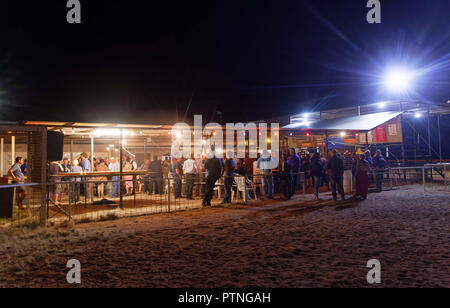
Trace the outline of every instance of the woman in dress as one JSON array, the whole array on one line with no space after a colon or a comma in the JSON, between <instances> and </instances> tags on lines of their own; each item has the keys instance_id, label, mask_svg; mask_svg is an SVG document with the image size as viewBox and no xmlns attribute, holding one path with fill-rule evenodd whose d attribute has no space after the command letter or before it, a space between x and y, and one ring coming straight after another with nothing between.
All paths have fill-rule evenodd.
<instances>
[{"instance_id":1,"label":"woman in dress","mask_svg":"<svg viewBox=\"0 0 450 308\"><path fill-rule=\"evenodd\" d=\"M355 197L359 199L365 200L367 197L369 185L369 178L370 164L366 159L365 155L363 153L359 158L356 165L356 193Z\"/></svg>"},{"instance_id":2,"label":"woman in dress","mask_svg":"<svg viewBox=\"0 0 450 308\"><path fill-rule=\"evenodd\" d=\"M104 189L105 183L99 181L107 181L107 179L108 179L106 175L103 175L98 177L94 180L98 181L97 186L98 197L101 199L105 198L104 197ZM94 170L97 172L107 172L111 170L106 166L106 165L104 160L102 159L100 159L98 164L97 165Z\"/></svg>"},{"instance_id":3,"label":"woman in dress","mask_svg":"<svg viewBox=\"0 0 450 308\"><path fill-rule=\"evenodd\" d=\"M125 175L123 178L125 181L126 195L132 195L134 185L133 184L133 176L131 175ZM127 158L126 161L123 171L131 171L133 168L129 158Z\"/></svg>"}]
</instances>

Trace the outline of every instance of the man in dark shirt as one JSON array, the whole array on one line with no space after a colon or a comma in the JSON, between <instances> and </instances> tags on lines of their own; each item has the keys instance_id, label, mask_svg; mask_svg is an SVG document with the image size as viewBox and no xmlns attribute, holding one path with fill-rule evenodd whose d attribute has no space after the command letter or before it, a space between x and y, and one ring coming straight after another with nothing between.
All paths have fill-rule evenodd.
<instances>
[{"instance_id":1,"label":"man in dark shirt","mask_svg":"<svg viewBox=\"0 0 450 308\"><path fill-rule=\"evenodd\" d=\"M174 180L174 189L175 199L183 197L182 196L181 188L182 184L183 166L182 160L180 157L178 160L174 160L173 170L172 173Z\"/></svg>"},{"instance_id":2,"label":"man in dark shirt","mask_svg":"<svg viewBox=\"0 0 450 308\"><path fill-rule=\"evenodd\" d=\"M232 195L231 191L234 180L234 176L236 167L236 163L234 159L232 159L233 153L228 153L226 160L225 159L223 169L222 171L224 178L223 180L225 189L225 195L222 204L226 204L231 203L231 199Z\"/></svg>"},{"instance_id":3,"label":"man in dark shirt","mask_svg":"<svg viewBox=\"0 0 450 308\"><path fill-rule=\"evenodd\" d=\"M151 194L152 194L152 190L150 188L150 183L149 174L146 174L142 176L142 180L144 187L144 193ZM146 159L142 165L141 164L140 170L149 172L150 160L148 159Z\"/></svg>"},{"instance_id":4,"label":"man in dark shirt","mask_svg":"<svg viewBox=\"0 0 450 308\"><path fill-rule=\"evenodd\" d=\"M206 192L204 196L203 202L203 206L211 206L211 201L213 196L213 192L215 184L220 177L222 172L222 161L218 158L213 150L208 157L205 162L205 166L206 176L205 174L206 182Z\"/></svg>"},{"instance_id":5,"label":"man in dark shirt","mask_svg":"<svg viewBox=\"0 0 450 308\"><path fill-rule=\"evenodd\" d=\"M382 192L382 184L387 163L383 156L381 155L381 151L377 150L375 155L373 159L373 168L375 169L376 173L375 172L376 180L376 188L378 192Z\"/></svg>"},{"instance_id":6,"label":"man in dark shirt","mask_svg":"<svg viewBox=\"0 0 450 308\"><path fill-rule=\"evenodd\" d=\"M280 163L280 172L281 186L281 190L287 200L290 200L293 194L292 191L292 187L293 178L292 169L289 160L287 159L287 155L283 153L281 156Z\"/></svg>"},{"instance_id":7,"label":"man in dark shirt","mask_svg":"<svg viewBox=\"0 0 450 308\"><path fill-rule=\"evenodd\" d=\"M327 169L330 175L332 190L333 199L337 201L337 196L336 187L343 200L345 200L345 196L343 186L343 179L344 167L342 158L336 153L336 150L330 151L331 157L327 165Z\"/></svg>"},{"instance_id":8,"label":"man in dark shirt","mask_svg":"<svg viewBox=\"0 0 450 308\"><path fill-rule=\"evenodd\" d=\"M293 174L293 178L291 192L292 190L292 195L294 195L298 185L300 174L299 175L301 168L301 158L296 154L296 150L293 148L291 149L290 150L290 155L288 160Z\"/></svg>"},{"instance_id":9,"label":"man in dark shirt","mask_svg":"<svg viewBox=\"0 0 450 308\"><path fill-rule=\"evenodd\" d=\"M162 161L158 159L158 156L154 156L153 161L149 164L150 184L150 189L149 187L150 194L152 193L154 188L155 195L156 194L160 194L160 196L163 192L163 184L162 180L163 178Z\"/></svg>"}]
</instances>

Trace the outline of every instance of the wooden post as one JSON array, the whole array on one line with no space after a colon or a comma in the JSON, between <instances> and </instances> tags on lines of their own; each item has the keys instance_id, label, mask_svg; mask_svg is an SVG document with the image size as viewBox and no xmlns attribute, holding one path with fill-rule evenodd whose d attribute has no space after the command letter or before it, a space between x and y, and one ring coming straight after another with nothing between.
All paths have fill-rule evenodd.
<instances>
[{"instance_id":1,"label":"wooden post","mask_svg":"<svg viewBox=\"0 0 450 308\"><path fill-rule=\"evenodd\" d=\"M400 116L401 131L402 137L401 149L402 155L402 167L406 167L406 162L405 143L404 137L403 122L403 106L401 102L400 103L400 111L402 112ZM406 183L406 176L407 178L406 169L403 170L404 176L404 180Z\"/></svg>"},{"instance_id":2,"label":"wooden post","mask_svg":"<svg viewBox=\"0 0 450 308\"><path fill-rule=\"evenodd\" d=\"M94 171L94 136L92 133L91 138L91 171Z\"/></svg>"},{"instance_id":3,"label":"wooden post","mask_svg":"<svg viewBox=\"0 0 450 308\"><path fill-rule=\"evenodd\" d=\"M15 164L15 136L11 136L11 162L10 164L11 166Z\"/></svg>"},{"instance_id":4,"label":"wooden post","mask_svg":"<svg viewBox=\"0 0 450 308\"><path fill-rule=\"evenodd\" d=\"M73 164L74 159L73 158L73 139L71 139L70 142L70 164Z\"/></svg>"},{"instance_id":5,"label":"wooden post","mask_svg":"<svg viewBox=\"0 0 450 308\"><path fill-rule=\"evenodd\" d=\"M422 177L424 192L426 192L426 183L425 170L425 166L423 166L422 169Z\"/></svg>"},{"instance_id":6,"label":"wooden post","mask_svg":"<svg viewBox=\"0 0 450 308\"><path fill-rule=\"evenodd\" d=\"M123 175L123 135L123 131L124 130L120 129L119 141L120 153L120 167L119 186L119 206L122 210L123 208L123 197L121 191L121 186Z\"/></svg>"},{"instance_id":7,"label":"wooden post","mask_svg":"<svg viewBox=\"0 0 450 308\"><path fill-rule=\"evenodd\" d=\"M41 199L40 222L40 226L44 228L47 224L47 217L48 213L47 208L47 184L46 186L47 178L47 129L43 128L41 131L41 148L40 150L42 155L41 160Z\"/></svg>"},{"instance_id":8,"label":"wooden post","mask_svg":"<svg viewBox=\"0 0 450 308\"><path fill-rule=\"evenodd\" d=\"M3 177L4 167L4 138L1 138L0 141L0 176Z\"/></svg>"},{"instance_id":9,"label":"wooden post","mask_svg":"<svg viewBox=\"0 0 450 308\"><path fill-rule=\"evenodd\" d=\"M145 160L147 159L147 139L144 139L144 162L145 164Z\"/></svg>"},{"instance_id":10,"label":"wooden post","mask_svg":"<svg viewBox=\"0 0 450 308\"><path fill-rule=\"evenodd\" d=\"M406 156L405 149L405 145L403 129L403 124L402 125L402 141L401 145L402 159L402 167L405 167L406 165L406 159L405 154ZM402 123L403 123L403 118L401 115L401 119Z\"/></svg>"}]
</instances>

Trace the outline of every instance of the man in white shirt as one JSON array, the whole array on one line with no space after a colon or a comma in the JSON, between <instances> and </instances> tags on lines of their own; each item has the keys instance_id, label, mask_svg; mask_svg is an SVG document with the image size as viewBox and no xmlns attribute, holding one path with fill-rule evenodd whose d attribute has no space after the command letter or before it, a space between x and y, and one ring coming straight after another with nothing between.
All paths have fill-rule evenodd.
<instances>
[{"instance_id":1,"label":"man in white shirt","mask_svg":"<svg viewBox=\"0 0 450 308\"><path fill-rule=\"evenodd\" d=\"M198 172L197 167L195 163L194 157L192 154L191 157L184 162L183 166L183 170L185 174L186 184L186 198L189 200L193 200L192 193L193 191L194 181Z\"/></svg>"},{"instance_id":2,"label":"man in white shirt","mask_svg":"<svg viewBox=\"0 0 450 308\"><path fill-rule=\"evenodd\" d=\"M260 170L262 174L262 186L263 196L269 199L273 199L273 191L274 193L273 180L272 171L270 162L271 160L271 156L268 152L267 150L264 150L261 156L257 161L257 166Z\"/></svg>"},{"instance_id":3,"label":"man in white shirt","mask_svg":"<svg viewBox=\"0 0 450 308\"><path fill-rule=\"evenodd\" d=\"M112 190L112 198L115 198L116 196L120 196L120 176L112 176L113 183ZM120 172L120 163L113 157L112 159L111 157L111 162L108 166L111 172Z\"/></svg>"},{"instance_id":4,"label":"man in white shirt","mask_svg":"<svg viewBox=\"0 0 450 308\"><path fill-rule=\"evenodd\" d=\"M203 196L205 192L205 185L203 184L205 181L205 167L206 155L202 153L201 157L197 158L196 157L195 163L197 170L197 177L196 175L197 183L197 187L196 189L197 197Z\"/></svg>"}]
</instances>

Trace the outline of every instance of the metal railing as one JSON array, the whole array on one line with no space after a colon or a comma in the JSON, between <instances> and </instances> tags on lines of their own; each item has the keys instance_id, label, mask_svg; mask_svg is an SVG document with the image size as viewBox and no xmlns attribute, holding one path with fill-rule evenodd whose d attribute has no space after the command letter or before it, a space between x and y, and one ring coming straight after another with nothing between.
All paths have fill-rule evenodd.
<instances>
[{"instance_id":1,"label":"metal railing","mask_svg":"<svg viewBox=\"0 0 450 308\"><path fill-rule=\"evenodd\" d=\"M386 170L387 177L385 178L384 185L393 189L408 185L417 184L422 185L425 192L435 192L439 191L443 192L450 191L449 181L450 173L450 164L446 163L442 163L438 164L429 164L419 167L402 167L390 168Z\"/></svg>"},{"instance_id":2,"label":"metal railing","mask_svg":"<svg viewBox=\"0 0 450 308\"><path fill-rule=\"evenodd\" d=\"M86 177L79 180L72 179L68 180L41 184L37 183L6 185L0 186L0 192L2 196L0 204L0 226L20 226L25 225L32 226L57 224L67 221L81 222L111 220L119 218L203 208L203 200L206 190L206 183L204 174L200 174L190 178L184 176L180 179L171 176L166 178L147 176L131 176L118 179L98 180L98 176ZM434 164L421 167L389 168L382 173L383 177L382 184L383 190L399 189L407 185L423 185L425 192L442 192L449 191L448 178L450 174L450 164ZM231 187L231 203L245 203L251 200L260 200L269 197L266 184L270 182L274 194L278 196L283 194L284 179L276 172L271 175L252 175L248 176L234 175ZM217 205L223 202L226 193L225 176L214 183L212 206ZM311 178L302 173L292 175L297 178L296 193L312 193L312 185ZM26 194L23 204L24 209L19 209L17 197L20 190L24 190ZM377 172L371 172L369 178L371 189L376 187ZM323 184L322 189L328 190L327 184Z\"/></svg>"}]
</instances>

